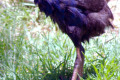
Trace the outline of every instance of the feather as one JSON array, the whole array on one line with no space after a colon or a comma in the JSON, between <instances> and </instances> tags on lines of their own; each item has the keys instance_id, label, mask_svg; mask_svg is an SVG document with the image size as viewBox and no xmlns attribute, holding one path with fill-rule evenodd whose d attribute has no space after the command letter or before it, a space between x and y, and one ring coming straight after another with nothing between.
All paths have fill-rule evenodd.
<instances>
[{"instance_id":1,"label":"feather","mask_svg":"<svg viewBox=\"0 0 120 80\"><path fill-rule=\"evenodd\" d=\"M109 8L106 1L104 0L34 0L35 4L37 4L39 6L40 10L46 14L46 16L50 16L53 21L57 23L60 29L70 37L75 45L78 45L80 42L89 41L90 38L95 36L99 36L100 34L104 33L104 29L107 27L112 27L112 25L109 19L113 19L113 17L112 13ZM76 44L76 38L78 42ZM93 3L94 1L94 5ZM73 38L75 39L72 39Z\"/></svg>"}]
</instances>

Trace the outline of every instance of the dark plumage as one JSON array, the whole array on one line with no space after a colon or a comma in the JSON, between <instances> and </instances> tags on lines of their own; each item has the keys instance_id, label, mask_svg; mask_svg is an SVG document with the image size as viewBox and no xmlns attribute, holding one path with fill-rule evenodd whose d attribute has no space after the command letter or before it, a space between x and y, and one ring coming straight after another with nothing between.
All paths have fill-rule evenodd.
<instances>
[{"instance_id":1,"label":"dark plumage","mask_svg":"<svg viewBox=\"0 0 120 80\"><path fill-rule=\"evenodd\" d=\"M70 37L74 44L77 50L77 56L75 64L75 66L73 74L72 80L75 80L77 74L75 72L77 71L82 77L82 70L84 61L84 57L82 53L83 52L84 54L84 49L81 44L81 42L88 41L91 37L98 36L103 33L104 33L104 29L107 27L113 27L110 21L110 18L112 21L113 17L113 16L108 6L106 1L104 0L34 0L35 4L37 4L39 7L41 12L43 12L47 15L45 16L50 16L53 21L58 24L60 29Z\"/></svg>"}]
</instances>

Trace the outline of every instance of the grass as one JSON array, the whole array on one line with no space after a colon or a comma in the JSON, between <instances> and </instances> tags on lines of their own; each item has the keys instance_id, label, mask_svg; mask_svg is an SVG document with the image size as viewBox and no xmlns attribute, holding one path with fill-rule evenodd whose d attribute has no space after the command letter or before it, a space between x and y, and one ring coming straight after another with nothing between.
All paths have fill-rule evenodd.
<instances>
[{"instance_id":1,"label":"grass","mask_svg":"<svg viewBox=\"0 0 120 80\"><path fill-rule=\"evenodd\" d=\"M14 6L3 8L2 6L0 9L0 62L0 80L70 80L72 74L76 52L73 44L67 35L63 34L59 29L58 31L57 25L53 23L49 17L47 19L43 13L38 14L38 9L34 7L27 7L19 5L18 6ZM120 36L118 33L117 37L114 32L111 33L109 32L98 37L91 39L89 43L86 42L84 45L86 51L85 55L84 74L84 75L83 79L88 80L120 80L120 44Z\"/></svg>"}]
</instances>

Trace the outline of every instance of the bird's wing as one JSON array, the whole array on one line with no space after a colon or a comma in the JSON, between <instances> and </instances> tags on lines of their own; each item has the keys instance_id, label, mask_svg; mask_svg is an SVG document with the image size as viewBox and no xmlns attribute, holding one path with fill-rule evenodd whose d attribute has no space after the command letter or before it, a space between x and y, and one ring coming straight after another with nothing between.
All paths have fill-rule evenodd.
<instances>
[{"instance_id":1,"label":"bird's wing","mask_svg":"<svg viewBox=\"0 0 120 80\"><path fill-rule=\"evenodd\" d=\"M79 9L74 7L68 7L68 8L65 13L65 23L66 21L69 25L70 26L81 26L81 27L85 25L87 20L86 19L85 13L84 15L82 12L83 11Z\"/></svg>"}]
</instances>

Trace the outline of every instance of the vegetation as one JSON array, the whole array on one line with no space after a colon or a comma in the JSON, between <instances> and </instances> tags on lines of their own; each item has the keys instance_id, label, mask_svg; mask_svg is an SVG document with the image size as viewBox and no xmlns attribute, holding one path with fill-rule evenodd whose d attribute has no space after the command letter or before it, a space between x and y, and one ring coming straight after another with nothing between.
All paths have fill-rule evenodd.
<instances>
[{"instance_id":1,"label":"vegetation","mask_svg":"<svg viewBox=\"0 0 120 80\"><path fill-rule=\"evenodd\" d=\"M74 65L74 61L76 56L76 52L73 44L67 35L63 34L60 30L59 31L56 23L54 26L54 24L49 17L47 19L43 13L38 13L38 8L32 6L28 6L26 7L20 4L16 4L18 5L9 6L8 8L7 4L4 8L1 4L0 9L0 61L0 80L70 80L72 73ZM120 44L120 34L116 34L116 32L112 31L113 32L108 32L98 37L91 39L88 44L88 41L83 44L85 48L86 52L85 56L84 73L84 77L82 77L86 80L120 80Z\"/></svg>"}]
</instances>

